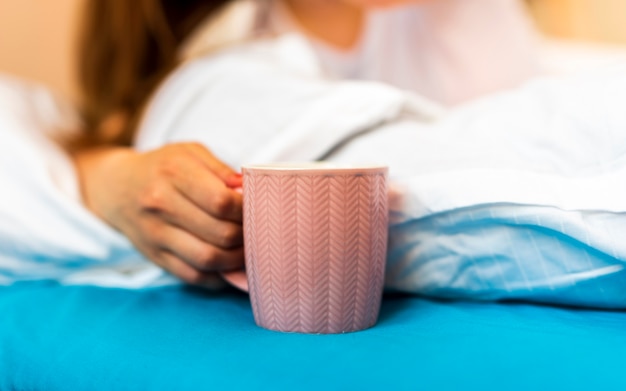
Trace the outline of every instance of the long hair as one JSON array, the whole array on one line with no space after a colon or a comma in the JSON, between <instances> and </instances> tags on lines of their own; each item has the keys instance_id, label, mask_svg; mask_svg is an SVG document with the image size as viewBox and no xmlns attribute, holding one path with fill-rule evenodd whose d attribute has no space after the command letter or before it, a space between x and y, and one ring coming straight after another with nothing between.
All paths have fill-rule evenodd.
<instances>
[{"instance_id":1,"label":"long hair","mask_svg":"<svg viewBox=\"0 0 626 391\"><path fill-rule=\"evenodd\" d=\"M85 9L81 38L78 49L78 77L80 96L80 108L86 130L77 144L101 144L130 145L143 106L156 87L172 68L176 66L178 50L185 39L200 23L231 0L88 0ZM112 118L120 120L117 130L112 133L106 130L104 124Z\"/></svg>"}]
</instances>

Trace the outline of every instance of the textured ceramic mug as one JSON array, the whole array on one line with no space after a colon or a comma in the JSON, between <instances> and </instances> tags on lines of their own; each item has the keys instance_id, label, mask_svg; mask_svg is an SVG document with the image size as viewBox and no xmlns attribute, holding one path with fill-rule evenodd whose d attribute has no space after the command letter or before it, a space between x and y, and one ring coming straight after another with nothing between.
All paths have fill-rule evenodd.
<instances>
[{"instance_id":1,"label":"textured ceramic mug","mask_svg":"<svg viewBox=\"0 0 626 391\"><path fill-rule=\"evenodd\" d=\"M387 168L382 166L338 166L325 163L284 164L243 166L244 222L244 236L247 280L255 321L260 327L287 332L318 333L337 333L357 331L373 326L377 321L383 289L388 227Z\"/></svg>"}]
</instances>

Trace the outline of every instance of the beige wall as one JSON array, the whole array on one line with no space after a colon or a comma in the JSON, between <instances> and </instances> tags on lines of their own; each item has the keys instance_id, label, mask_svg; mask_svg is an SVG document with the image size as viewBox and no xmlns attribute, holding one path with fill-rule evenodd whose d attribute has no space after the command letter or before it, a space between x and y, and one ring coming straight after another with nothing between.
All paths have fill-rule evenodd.
<instances>
[{"instance_id":1,"label":"beige wall","mask_svg":"<svg viewBox=\"0 0 626 391\"><path fill-rule=\"evenodd\" d=\"M9 72L41 81L66 94L74 96L73 62L74 36L76 28L80 6L84 0L0 0L0 72ZM626 0L529 0L543 30L553 35L583 39L600 40L626 43Z\"/></svg>"},{"instance_id":2,"label":"beige wall","mask_svg":"<svg viewBox=\"0 0 626 391\"><path fill-rule=\"evenodd\" d=\"M73 65L74 34L77 24L77 17L81 0L0 0L0 72L7 72L41 81L70 96L74 96Z\"/></svg>"},{"instance_id":3,"label":"beige wall","mask_svg":"<svg viewBox=\"0 0 626 391\"><path fill-rule=\"evenodd\" d=\"M626 0L530 0L533 9L541 28L550 35L587 40L620 43L626 43Z\"/></svg>"}]
</instances>

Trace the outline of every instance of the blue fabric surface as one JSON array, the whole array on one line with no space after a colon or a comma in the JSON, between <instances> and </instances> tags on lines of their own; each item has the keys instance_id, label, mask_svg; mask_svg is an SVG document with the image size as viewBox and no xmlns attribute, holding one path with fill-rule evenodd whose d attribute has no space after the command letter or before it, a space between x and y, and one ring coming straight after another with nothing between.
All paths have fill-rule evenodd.
<instances>
[{"instance_id":1,"label":"blue fabric surface","mask_svg":"<svg viewBox=\"0 0 626 391\"><path fill-rule=\"evenodd\" d=\"M255 326L247 296L233 291L211 294L184 287L172 287L138 291L62 286L51 283L21 283L0 289L0 390L93 390L304 389L393 389L397 390L494 389L625 389L626 313L549 307L510 303L442 302L413 297L386 296L379 324L372 329L350 334L325 336L288 334L267 331Z\"/></svg>"}]
</instances>

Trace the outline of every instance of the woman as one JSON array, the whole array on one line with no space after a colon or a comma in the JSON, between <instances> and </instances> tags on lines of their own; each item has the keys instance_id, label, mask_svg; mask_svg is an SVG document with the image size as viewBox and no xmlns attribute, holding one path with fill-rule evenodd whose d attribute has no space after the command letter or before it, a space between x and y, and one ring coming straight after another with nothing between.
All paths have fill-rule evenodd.
<instances>
[{"instance_id":1,"label":"woman","mask_svg":"<svg viewBox=\"0 0 626 391\"><path fill-rule=\"evenodd\" d=\"M213 278L212 272L237 268L242 265L241 196L235 189L242 183L235 171L199 144L177 143L140 153L129 148L139 124L142 111L157 86L177 66L180 55L208 48L212 44L203 44L202 30L212 32L210 20L208 28L198 29L201 24L222 10L229 1L162 1L116 2L94 0L89 3L81 54L82 111L88 131L75 147L74 160L79 172L84 202L91 211L127 237L149 259L187 282L202 284ZM252 22L232 38L239 40L296 31L307 37L324 71L323 79L364 79L381 81L421 93L444 104L456 103L521 82L533 72L531 50L532 32L515 1L485 0L469 2L462 0L400 1L294 1L258 2ZM224 154L221 141L206 143L215 151ZM398 6L405 8L371 12L370 8Z\"/></svg>"},{"instance_id":2,"label":"woman","mask_svg":"<svg viewBox=\"0 0 626 391\"><path fill-rule=\"evenodd\" d=\"M389 165L394 188L386 287L437 296L485 299L520 299L605 307L623 307L626 246L616 233L626 231L626 164L624 160L626 115L621 103L626 100L626 72L622 69L590 77L542 80L444 112L440 105L415 94L415 90L444 103L489 92L494 86L473 83L485 71L509 86L525 78L517 69L520 31L528 31L513 18L489 18L489 23L506 23L497 36L484 27L483 13L469 13L487 4L520 11L502 0L432 0L368 15L352 1L321 2L318 10L300 8L311 4L293 0L258 8L258 3L234 2L201 28L194 28L218 3L166 2L164 14L150 2L94 2L96 19L83 51L83 115L88 132L75 145L73 162L79 170L82 199L100 221L80 207L73 174L59 149L43 162L23 158L52 148L35 125L30 133L9 131L8 145L3 139L0 170L15 185L1 193L0 239L2 273L7 279L56 278L72 282L93 282L89 274L119 285L120 274L129 277L128 287L162 283L161 270L142 261L128 240L149 259L187 282L207 285L213 281L213 272L241 267L241 178L231 169L243 163L284 160L379 161ZM434 47L421 45L420 55L398 65L403 51L392 50L392 42L420 42L401 39L394 26L408 32L433 31ZM496 49L489 61L496 69L479 66L486 57L459 50L461 41L439 34L453 31ZM309 18L313 14L335 27L320 31ZM14 161L28 163L28 172L3 169ZM5 129L28 128L29 124L16 117ZM454 80L462 94L449 94L445 80ZM172 72L178 54L192 57ZM455 64L464 59L458 74L442 64ZM494 44L503 38L511 49L504 57L503 45ZM437 30L432 19L453 27ZM336 23L337 14L354 23ZM439 69L446 69L446 77L436 78ZM212 147L212 153L189 140ZM421 72L403 71L405 64ZM429 85L420 83L426 80L442 81Z\"/></svg>"}]
</instances>

